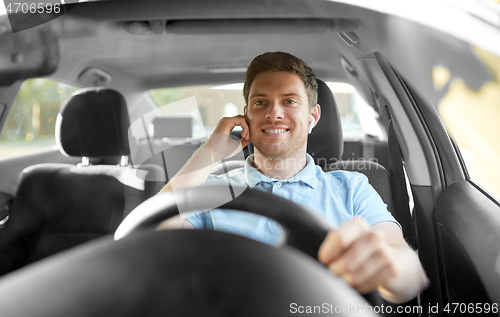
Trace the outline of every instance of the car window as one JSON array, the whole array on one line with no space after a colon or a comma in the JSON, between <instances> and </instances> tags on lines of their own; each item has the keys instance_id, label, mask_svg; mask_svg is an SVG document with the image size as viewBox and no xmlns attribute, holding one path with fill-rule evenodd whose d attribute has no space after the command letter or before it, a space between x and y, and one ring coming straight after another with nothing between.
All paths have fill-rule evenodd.
<instances>
[{"instance_id":1,"label":"car window","mask_svg":"<svg viewBox=\"0 0 500 317\"><path fill-rule=\"evenodd\" d=\"M245 104L242 92L243 88L243 83L237 83L233 84L220 86L199 86L168 88L149 90L151 96L161 110L163 115L167 116L186 115L192 115L195 119L195 126L193 129L193 138L203 137L212 132L220 118L226 116L232 116L243 113L243 108ZM329 82L327 84L334 93L341 117L342 126L344 133L367 133L378 136L382 135L376 121L377 115L374 110L365 103L356 91L354 87L348 84ZM180 103L177 101L195 96L197 107L193 107L193 103Z\"/></svg>"},{"instance_id":2,"label":"car window","mask_svg":"<svg viewBox=\"0 0 500 317\"><path fill-rule=\"evenodd\" d=\"M441 66L436 66L433 73L434 85L447 90L439 105L439 112L446 128L459 149L471 180L479 185L498 198L500 198L500 166L497 161L500 156L500 130L498 126L500 121L500 57L479 48L475 48L476 55L490 71L492 75L490 80L482 84L479 88L469 87L463 78L456 78L445 68Z\"/></svg>"},{"instance_id":3,"label":"car window","mask_svg":"<svg viewBox=\"0 0 500 317\"><path fill-rule=\"evenodd\" d=\"M62 104L77 88L63 83L47 79L39 78L26 80L21 86L19 91L14 101L0 135L0 159L4 159L43 151L55 147L55 123L59 109Z\"/></svg>"}]
</instances>

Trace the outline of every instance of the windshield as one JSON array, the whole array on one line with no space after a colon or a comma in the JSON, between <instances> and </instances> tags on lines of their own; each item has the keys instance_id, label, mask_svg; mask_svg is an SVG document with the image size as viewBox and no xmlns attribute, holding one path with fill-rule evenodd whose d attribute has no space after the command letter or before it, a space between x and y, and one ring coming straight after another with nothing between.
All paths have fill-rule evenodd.
<instances>
[{"instance_id":1,"label":"windshield","mask_svg":"<svg viewBox=\"0 0 500 317\"><path fill-rule=\"evenodd\" d=\"M500 155L500 146L498 122L500 122L500 64L500 57L480 48L474 47L474 51L479 59L490 72L491 77L485 80L482 84L475 87L464 78L454 77L452 72L444 66L436 66L433 71L433 79L435 87L444 90L444 94L439 104L438 110L447 130L459 149L469 175L474 182L487 190L496 197L500 197L500 168L496 160Z\"/></svg>"}]
</instances>

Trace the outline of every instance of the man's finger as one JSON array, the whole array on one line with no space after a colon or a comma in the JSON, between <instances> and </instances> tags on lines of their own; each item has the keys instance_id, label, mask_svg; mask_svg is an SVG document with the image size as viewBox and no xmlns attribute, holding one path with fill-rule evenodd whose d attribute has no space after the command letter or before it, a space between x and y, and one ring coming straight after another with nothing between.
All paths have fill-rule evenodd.
<instances>
[{"instance_id":1,"label":"man's finger","mask_svg":"<svg viewBox=\"0 0 500 317\"><path fill-rule=\"evenodd\" d=\"M328 233L318 252L318 259L323 263L327 265L341 256L350 245L359 238L367 231L369 230L369 225L364 219L358 218L354 218L353 221L345 222L337 229Z\"/></svg>"},{"instance_id":2,"label":"man's finger","mask_svg":"<svg viewBox=\"0 0 500 317\"><path fill-rule=\"evenodd\" d=\"M374 255L382 249L385 242L383 234L377 231L368 230L352 243L348 247L343 254L331 262L329 265L330 270L336 274L355 273L360 267L369 262Z\"/></svg>"},{"instance_id":3,"label":"man's finger","mask_svg":"<svg viewBox=\"0 0 500 317\"><path fill-rule=\"evenodd\" d=\"M235 127L236 126L241 126L242 128L246 127L248 128L247 122L246 122L245 118L241 115L236 115L238 116L230 117L223 117L219 122L213 132L213 134L231 134L231 132Z\"/></svg>"},{"instance_id":4,"label":"man's finger","mask_svg":"<svg viewBox=\"0 0 500 317\"><path fill-rule=\"evenodd\" d=\"M341 262L346 269L351 272L356 271L360 267L366 263L379 252L382 250L387 250L387 246L384 233L380 231L373 230L369 230L362 235L357 241L353 243L350 247L341 257L341 258L335 262Z\"/></svg>"},{"instance_id":5,"label":"man's finger","mask_svg":"<svg viewBox=\"0 0 500 317\"><path fill-rule=\"evenodd\" d=\"M386 281L394 277L394 273L393 269L389 266L385 266L373 274L371 274L369 278L365 280L357 280L353 279L350 284L360 293L367 293L373 290Z\"/></svg>"},{"instance_id":6,"label":"man's finger","mask_svg":"<svg viewBox=\"0 0 500 317\"><path fill-rule=\"evenodd\" d=\"M242 122L241 123L242 130L241 135L242 139L244 139L248 141L250 140L250 132L248 124L245 117L243 117L244 121ZM246 146L245 144L243 147Z\"/></svg>"},{"instance_id":7,"label":"man's finger","mask_svg":"<svg viewBox=\"0 0 500 317\"><path fill-rule=\"evenodd\" d=\"M364 285L368 288L372 289L387 278L392 278L396 272L393 262L390 247L386 247L378 248L369 258L352 272L352 280L353 286L360 287ZM382 270L387 276L381 274ZM376 282L378 284L372 284Z\"/></svg>"}]
</instances>

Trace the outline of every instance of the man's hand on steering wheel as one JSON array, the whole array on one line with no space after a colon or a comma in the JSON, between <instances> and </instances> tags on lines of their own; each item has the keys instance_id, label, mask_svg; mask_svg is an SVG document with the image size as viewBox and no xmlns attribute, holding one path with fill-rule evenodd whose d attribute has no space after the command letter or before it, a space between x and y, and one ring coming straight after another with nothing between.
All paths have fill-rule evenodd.
<instances>
[{"instance_id":1,"label":"man's hand on steering wheel","mask_svg":"<svg viewBox=\"0 0 500 317\"><path fill-rule=\"evenodd\" d=\"M363 218L354 218L354 220L343 223L335 230L328 233L318 252L318 259L334 273L342 278L360 293L366 293L376 289L386 299L392 302L404 302L414 297L421 288L428 283L424 272L418 261L410 261L417 256L409 247L398 232L399 228L395 223L383 222L370 226ZM418 285L409 286L407 281L408 275L415 275L420 277Z\"/></svg>"}]
</instances>

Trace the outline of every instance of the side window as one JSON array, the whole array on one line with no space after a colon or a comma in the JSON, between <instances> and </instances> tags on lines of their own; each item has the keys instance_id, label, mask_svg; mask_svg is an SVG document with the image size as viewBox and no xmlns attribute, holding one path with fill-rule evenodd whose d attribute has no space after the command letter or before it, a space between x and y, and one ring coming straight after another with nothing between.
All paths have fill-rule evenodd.
<instances>
[{"instance_id":1,"label":"side window","mask_svg":"<svg viewBox=\"0 0 500 317\"><path fill-rule=\"evenodd\" d=\"M500 121L500 57L487 51L478 48L474 48L479 60L490 70L493 76L485 82L478 88L470 88L462 78L453 78L453 74L445 68L440 66L435 67L433 71L434 86L448 89L447 90L439 105L439 113L448 132L457 145L471 180L498 198L500 198L500 168L498 161L500 154L500 130L498 126Z\"/></svg>"},{"instance_id":2,"label":"side window","mask_svg":"<svg viewBox=\"0 0 500 317\"><path fill-rule=\"evenodd\" d=\"M365 102L352 85L344 83L326 82L333 94L339 111L343 133L345 139L350 137L355 139L361 137L366 134L382 139L384 136L378 123L377 124L378 113L370 106Z\"/></svg>"},{"instance_id":3,"label":"side window","mask_svg":"<svg viewBox=\"0 0 500 317\"><path fill-rule=\"evenodd\" d=\"M40 78L26 80L21 86L19 91L10 110L6 121L0 134L0 160L17 156L39 152L47 150L55 146L55 123L59 109L62 104L77 88L63 83L47 79Z\"/></svg>"}]
</instances>

